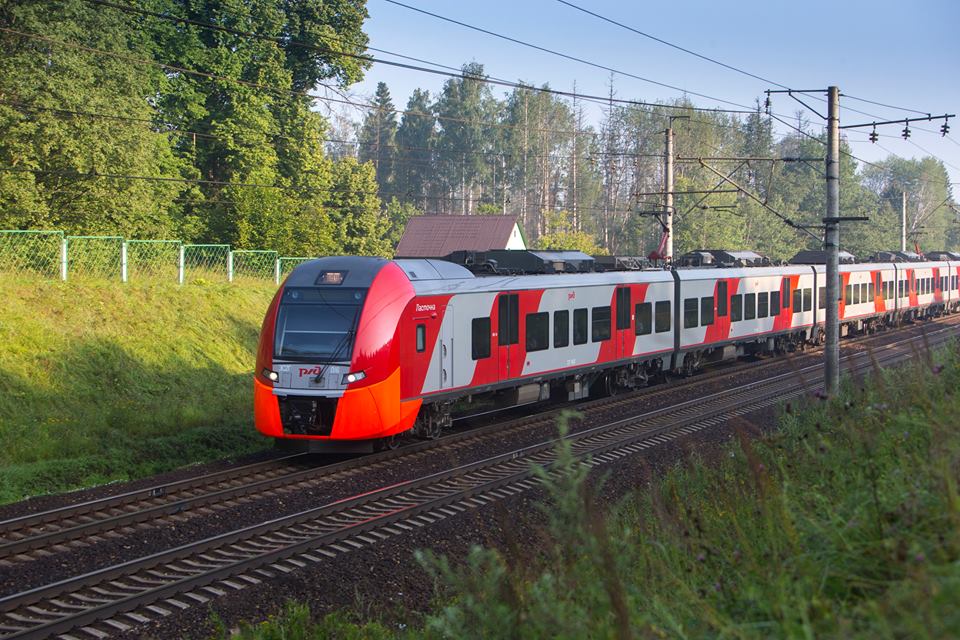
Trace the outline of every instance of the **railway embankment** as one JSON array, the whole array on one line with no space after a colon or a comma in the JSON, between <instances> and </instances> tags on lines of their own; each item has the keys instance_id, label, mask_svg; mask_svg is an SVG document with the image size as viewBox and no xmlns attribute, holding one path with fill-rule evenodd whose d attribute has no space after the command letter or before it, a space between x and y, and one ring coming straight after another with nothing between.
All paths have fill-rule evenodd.
<instances>
[{"instance_id":1,"label":"railway embankment","mask_svg":"<svg viewBox=\"0 0 960 640\"><path fill-rule=\"evenodd\" d=\"M183 286L163 283L48 282L3 278L0 282L3 310L0 320L0 504L30 496L151 475L193 463L245 454L266 446L254 433L249 409L252 403L251 374L262 315L276 287L251 283L241 287L199 282Z\"/></svg>"},{"instance_id":2,"label":"railway embankment","mask_svg":"<svg viewBox=\"0 0 960 640\"><path fill-rule=\"evenodd\" d=\"M829 403L810 397L779 414L779 428L771 431L773 413L743 422L730 443L695 448L665 469L626 466L591 474L564 455L567 473L549 482L541 509L513 511L497 520L487 548L451 545L451 556L408 552L421 584L440 586L434 598L383 597L389 606L371 607L369 595L352 610L313 618L309 601L294 603L268 622L230 630L244 638L303 637L468 637L952 637L960 626L960 489L960 432L955 426L960 407L960 359L955 345L932 354L917 352L912 365L886 369L876 365L873 378L847 387L841 397Z\"/></svg>"}]
</instances>

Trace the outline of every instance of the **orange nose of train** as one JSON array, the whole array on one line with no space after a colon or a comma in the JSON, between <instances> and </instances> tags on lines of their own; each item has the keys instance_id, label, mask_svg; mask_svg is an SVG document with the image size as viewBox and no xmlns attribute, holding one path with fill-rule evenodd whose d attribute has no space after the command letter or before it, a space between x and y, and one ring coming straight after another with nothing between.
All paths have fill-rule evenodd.
<instances>
[{"instance_id":1,"label":"orange nose of train","mask_svg":"<svg viewBox=\"0 0 960 640\"><path fill-rule=\"evenodd\" d=\"M260 336L254 384L254 414L256 428L264 435L279 439L322 440L366 440L389 436L411 428L420 406L420 400L401 401L401 369L397 337L401 315L414 294L412 284L396 264L379 258L332 257L313 260L295 267L268 307Z\"/></svg>"}]
</instances>

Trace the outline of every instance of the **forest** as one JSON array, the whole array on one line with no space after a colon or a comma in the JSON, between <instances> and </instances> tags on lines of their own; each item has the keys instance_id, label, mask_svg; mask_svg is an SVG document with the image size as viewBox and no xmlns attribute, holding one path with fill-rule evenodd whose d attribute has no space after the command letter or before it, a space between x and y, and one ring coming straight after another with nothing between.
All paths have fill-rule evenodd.
<instances>
[{"instance_id":1,"label":"forest","mask_svg":"<svg viewBox=\"0 0 960 640\"><path fill-rule=\"evenodd\" d=\"M800 248L815 248L825 206L823 126L796 113L784 134L775 133L773 118L758 101L755 113L728 113L702 109L685 98L665 102L618 94L615 78L608 80L609 99L582 97L519 81L508 90L488 82L482 63L468 62L434 93L418 88L404 102L381 81L372 97L358 97L349 90L371 70L363 0L139 0L56 0L40 3L3 3L0 19L0 229L56 229L74 233L226 243L238 248L271 248L288 255L361 254L389 256L409 216L436 214L511 214L519 217L529 247L580 249L622 255L646 255L657 247L663 232L654 214L663 210L664 131L670 122L675 132L675 252L698 248L752 249L775 258L789 258ZM860 163L844 141L841 159L841 216L869 216L869 221L844 228L842 248L863 258L879 249L899 249L901 194L906 193L910 247L956 249L960 244L956 205L943 164L933 157ZM780 113L797 105L785 98L775 106Z\"/></svg>"}]
</instances>

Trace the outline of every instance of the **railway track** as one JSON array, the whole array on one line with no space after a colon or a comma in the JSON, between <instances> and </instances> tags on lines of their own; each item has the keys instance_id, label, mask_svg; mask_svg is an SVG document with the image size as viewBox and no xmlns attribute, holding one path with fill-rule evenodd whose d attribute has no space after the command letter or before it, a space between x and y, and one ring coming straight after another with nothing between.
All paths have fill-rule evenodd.
<instances>
[{"instance_id":1,"label":"railway track","mask_svg":"<svg viewBox=\"0 0 960 640\"><path fill-rule=\"evenodd\" d=\"M0 522L0 561L27 561L54 548L70 543L83 545L98 541L97 535L127 527L148 525L195 510L220 510L270 495L299 490L318 482L334 482L353 472L370 470L398 459L437 454L437 446L453 449L469 446L493 432L503 435L553 424L557 411L549 411L446 436L439 441L420 442L396 450L319 466L306 454L293 455L207 474L11 519ZM611 410L642 400L655 400L660 396L676 392L679 388L713 382L740 374L747 368L783 365L779 359L713 371L706 375L644 389L640 392L577 404L582 411ZM847 348L877 336L865 336L844 343ZM927 328L923 325L903 330L907 332L920 332ZM947 326L960 324L960 320L952 319L942 322Z\"/></svg>"},{"instance_id":2,"label":"railway track","mask_svg":"<svg viewBox=\"0 0 960 640\"><path fill-rule=\"evenodd\" d=\"M349 553L403 533L535 488L539 482L532 473L533 464L550 469L555 462L556 438L539 443L241 529L2 598L0 598L0 638L35 638L59 635L64 638L102 637L210 600L250 585ZM814 390L799 381L811 378L821 370L818 364L639 415L611 421L568 436L576 457L593 465L605 464ZM938 344L957 334L953 324L922 335L842 359L854 373L908 359L916 352L916 343Z\"/></svg>"}]
</instances>

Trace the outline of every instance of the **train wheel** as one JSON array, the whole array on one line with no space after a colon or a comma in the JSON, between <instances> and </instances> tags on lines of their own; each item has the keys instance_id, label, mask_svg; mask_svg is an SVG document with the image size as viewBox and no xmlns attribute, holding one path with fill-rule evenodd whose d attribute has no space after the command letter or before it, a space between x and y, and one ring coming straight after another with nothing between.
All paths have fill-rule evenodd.
<instances>
[{"instance_id":1,"label":"train wheel","mask_svg":"<svg viewBox=\"0 0 960 640\"><path fill-rule=\"evenodd\" d=\"M398 448L400 443L400 437L397 433L393 435L376 440L374 444L374 451L377 452L381 451L394 450Z\"/></svg>"}]
</instances>

